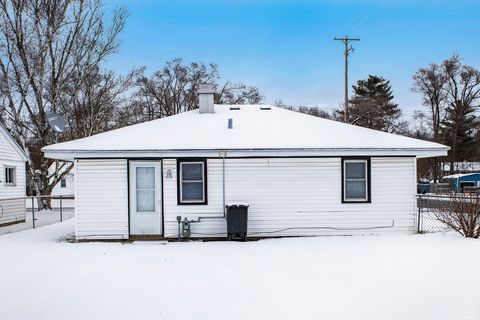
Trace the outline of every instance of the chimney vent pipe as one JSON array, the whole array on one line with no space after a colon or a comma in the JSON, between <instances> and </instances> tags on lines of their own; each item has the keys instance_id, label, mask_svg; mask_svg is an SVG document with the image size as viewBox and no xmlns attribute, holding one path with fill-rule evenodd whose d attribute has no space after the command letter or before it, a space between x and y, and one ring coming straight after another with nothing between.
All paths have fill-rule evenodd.
<instances>
[{"instance_id":1,"label":"chimney vent pipe","mask_svg":"<svg viewBox=\"0 0 480 320\"><path fill-rule=\"evenodd\" d=\"M199 113L203 114L206 113L214 113L214 88L213 84L209 83L205 83L207 84L201 84L200 83L198 92L199 96Z\"/></svg>"}]
</instances>

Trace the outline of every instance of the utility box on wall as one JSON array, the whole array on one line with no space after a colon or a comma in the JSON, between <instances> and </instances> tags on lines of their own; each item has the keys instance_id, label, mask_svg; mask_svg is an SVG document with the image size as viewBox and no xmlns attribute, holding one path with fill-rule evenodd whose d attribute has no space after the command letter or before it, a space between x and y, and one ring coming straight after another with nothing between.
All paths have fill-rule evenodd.
<instances>
[{"instance_id":1,"label":"utility box on wall","mask_svg":"<svg viewBox=\"0 0 480 320\"><path fill-rule=\"evenodd\" d=\"M237 239L246 240L247 236L248 224L248 205L227 205L226 208L227 230L228 240Z\"/></svg>"}]
</instances>

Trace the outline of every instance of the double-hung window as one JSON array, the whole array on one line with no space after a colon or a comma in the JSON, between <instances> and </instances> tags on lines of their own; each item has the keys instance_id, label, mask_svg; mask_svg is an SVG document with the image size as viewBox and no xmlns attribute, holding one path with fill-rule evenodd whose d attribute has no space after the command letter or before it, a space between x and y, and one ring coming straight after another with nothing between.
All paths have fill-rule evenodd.
<instances>
[{"instance_id":1,"label":"double-hung window","mask_svg":"<svg viewBox=\"0 0 480 320\"><path fill-rule=\"evenodd\" d=\"M350 202L354 203L363 202L370 202L370 190L369 186L370 182L370 163L369 159L352 158L354 159L343 159L342 163L343 189L343 202Z\"/></svg>"},{"instance_id":2,"label":"double-hung window","mask_svg":"<svg viewBox=\"0 0 480 320\"><path fill-rule=\"evenodd\" d=\"M14 167L5 167L5 185L10 186L15 186L16 184L16 168Z\"/></svg>"},{"instance_id":3,"label":"double-hung window","mask_svg":"<svg viewBox=\"0 0 480 320\"><path fill-rule=\"evenodd\" d=\"M178 199L179 204L207 204L206 187L206 161L202 160L198 161L190 160L179 160L177 167L179 171L178 178L178 186L179 190Z\"/></svg>"}]
</instances>

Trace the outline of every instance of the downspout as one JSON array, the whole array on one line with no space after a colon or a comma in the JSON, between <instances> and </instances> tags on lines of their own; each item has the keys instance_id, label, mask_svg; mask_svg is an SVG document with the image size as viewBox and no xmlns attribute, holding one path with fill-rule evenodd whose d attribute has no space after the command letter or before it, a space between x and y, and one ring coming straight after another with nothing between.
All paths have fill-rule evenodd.
<instances>
[{"instance_id":1,"label":"downspout","mask_svg":"<svg viewBox=\"0 0 480 320\"><path fill-rule=\"evenodd\" d=\"M225 218L226 214L226 207L225 184L225 162L226 150L223 151L222 164L222 182L223 200L223 215Z\"/></svg>"}]
</instances>

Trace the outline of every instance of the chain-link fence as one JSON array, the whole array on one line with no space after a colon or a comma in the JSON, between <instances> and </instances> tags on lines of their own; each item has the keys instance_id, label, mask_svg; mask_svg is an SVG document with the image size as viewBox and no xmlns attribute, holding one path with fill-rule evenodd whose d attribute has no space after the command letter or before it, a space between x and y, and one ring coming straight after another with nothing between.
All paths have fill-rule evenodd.
<instances>
[{"instance_id":1,"label":"chain-link fence","mask_svg":"<svg viewBox=\"0 0 480 320\"><path fill-rule=\"evenodd\" d=\"M0 234L9 233L38 227L63 221L74 217L74 197L71 195L61 195L59 196L41 196L9 198L0 199ZM50 204L49 209L42 208L38 204L40 199Z\"/></svg>"},{"instance_id":2,"label":"chain-link fence","mask_svg":"<svg viewBox=\"0 0 480 320\"><path fill-rule=\"evenodd\" d=\"M426 232L443 232L453 230L450 225L457 225L462 223L462 218L467 224L472 218L472 208L474 212L479 204L479 194L436 194L434 195L417 195L417 205L418 209L417 216L417 232L421 233Z\"/></svg>"}]
</instances>

